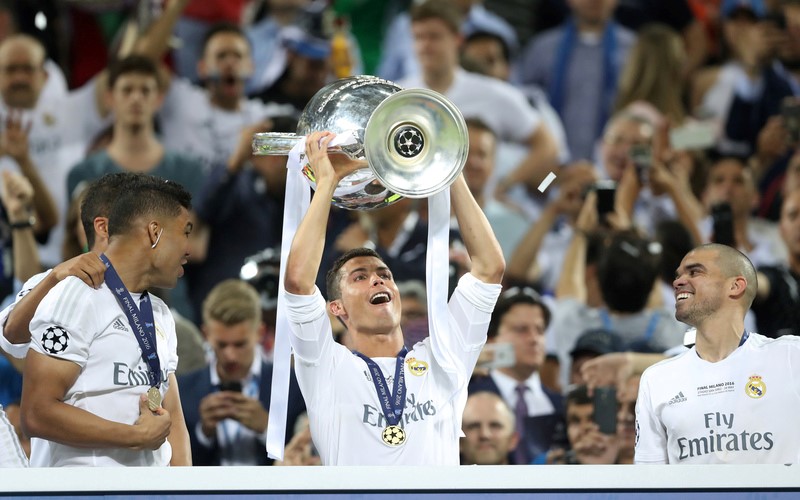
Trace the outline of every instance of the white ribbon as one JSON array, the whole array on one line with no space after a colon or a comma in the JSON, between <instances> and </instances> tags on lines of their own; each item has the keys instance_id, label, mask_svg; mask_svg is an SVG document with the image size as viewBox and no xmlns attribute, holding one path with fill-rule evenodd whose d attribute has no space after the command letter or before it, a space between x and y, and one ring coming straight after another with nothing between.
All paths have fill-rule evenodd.
<instances>
[{"instance_id":1,"label":"white ribbon","mask_svg":"<svg viewBox=\"0 0 800 500\"><path fill-rule=\"evenodd\" d=\"M266 448L268 457L275 460L283 460L286 432L288 397L291 366L291 345L289 339L290 332L287 318L285 301L283 293L284 287L285 264L297 229L310 204L310 188L301 171L306 162L305 157L305 137L302 137L288 154L281 251L279 286L273 360L273 371L267 433ZM330 146L353 144L356 142L353 132L345 132L336 136L331 142Z\"/></svg>"}]
</instances>

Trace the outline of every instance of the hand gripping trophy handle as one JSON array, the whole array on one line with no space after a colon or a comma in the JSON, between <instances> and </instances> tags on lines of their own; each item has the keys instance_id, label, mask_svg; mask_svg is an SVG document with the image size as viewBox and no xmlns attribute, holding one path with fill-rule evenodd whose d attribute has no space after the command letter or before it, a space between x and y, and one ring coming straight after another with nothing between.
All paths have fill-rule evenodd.
<instances>
[{"instance_id":1,"label":"hand gripping trophy handle","mask_svg":"<svg viewBox=\"0 0 800 500\"><path fill-rule=\"evenodd\" d=\"M352 132L357 140L355 144L328 148L330 152L344 153L353 159L367 160L369 168L357 170L341 181L334 195L333 203L343 208L365 210L383 207L404 197L426 198L446 188L457 178L466 162L468 150L468 136L465 122L459 110L441 94L425 89L402 89L392 82L371 76L358 76L338 80L321 89L309 102L299 120L297 133L263 133L254 135L253 150L254 155L287 155L302 137L314 131ZM313 172L307 164L302 172L314 187Z\"/></svg>"}]
</instances>

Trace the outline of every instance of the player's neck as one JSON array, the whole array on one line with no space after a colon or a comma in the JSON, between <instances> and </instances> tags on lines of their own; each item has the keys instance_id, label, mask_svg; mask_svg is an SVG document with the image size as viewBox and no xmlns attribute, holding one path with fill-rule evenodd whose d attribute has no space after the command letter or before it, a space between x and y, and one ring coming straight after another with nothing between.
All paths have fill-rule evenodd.
<instances>
[{"instance_id":1,"label":"player's neck","mask_svg":"<svg viewBox=\"0 0 800 500\"><path fill-rule=\"evenodd\" d=\"M455 71L452 69L440 69L442 70L428 72L424 77L425 83L428 88L445 95L446 93L452 85L455 77Z\"/></svg>"},{"instance_id":2,"label":"player's neck","mask_svg":"<svg viewBox=\"0 0 800 500\"><path fill-rule=\"evenodd\" d=\"M138 249L133 248L133 242L126 235L121 235L112 241L104 253L109 260L125 286L129 292L136 293L145 292L150 285L147 272L150 267L149 262L145 261L143 252Z\"/></svg>"},{"instance_id":3,"label":"player's neck","mask_svg":"<svg viewBox=\"0 0 800 500\"><path fill-rule=\"evenodd\" d=\"M529 378L536 372L535 368L526 367L522 366L511 366L513 367L502 368L498 368L497 371L506 375L518 382L525 382Z\"/></svg>"},{"instance_id":4,"label":"player's neck","mask_svg":"<svg viewBox=\"0 0 800 500\"><path fill-rule=\"evenodd\" d=\"M377 334L355 333L352 335L353 341L353 349L370 358L385 357L395 357L404 345L401 331L397 328L394 333L386 334Z\"/></svg>"},{"instance_id":5,"label":"player's neck","mask_svg":"<svg viewBox=\"0 0 800 500\"><path fill-rule=\"evenodd\" d=\"M722 361L735 351L741 341L744 330L743 319L735 317L731 314L719 314L715 317L706 319L702 324L697 326L697 330L695 348L700 358L711 363Z\"/></svg>"}]
</instances>

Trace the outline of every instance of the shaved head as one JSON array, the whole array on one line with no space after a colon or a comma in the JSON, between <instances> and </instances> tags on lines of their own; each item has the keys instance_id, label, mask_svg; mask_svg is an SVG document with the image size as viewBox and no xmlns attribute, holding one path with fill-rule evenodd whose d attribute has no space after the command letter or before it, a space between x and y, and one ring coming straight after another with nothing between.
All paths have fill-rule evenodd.
<instances>
[{"instance_id":1,"label":"shaved head","mask_svg":"<svg viewBox=\"0 0 800 500\"><path fill-rule=\"evenodd\" d=\"M717 253L716 263L726 279L741 276L746 280L747 284L743 299L746 309L750 307L756 295L757 289L757 274L755 269L748 257L738 250L730 246L713 243L698 246L695 250L712 250Z\"/></svg>"},{"instance_id":2,"label":"shaved head","mask_svg":"<svg viewBox=\"0 0 800 500\"><path fill-rule=\"evenodd\" d=\"M0 43L0 64L4 62L4 58L11 51L22 49L29 51L33 57L32 62L39 66L43 65L46 57L46 52L44 47L38 39L26 34L13 34Z\"/></svg>"}]
</instances>

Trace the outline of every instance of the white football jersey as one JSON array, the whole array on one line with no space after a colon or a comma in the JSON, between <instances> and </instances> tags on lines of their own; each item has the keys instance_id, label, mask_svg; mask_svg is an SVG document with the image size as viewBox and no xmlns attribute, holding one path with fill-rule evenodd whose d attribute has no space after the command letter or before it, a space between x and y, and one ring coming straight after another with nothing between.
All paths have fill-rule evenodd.
<instances>
[{"instance_id":1,"label":"white football jersey","mask_svg":"<svg viewBox=\"0 0 800 500\"><path fill-rule=\"evenodd\" d=\"M75 406L105 419L131 425L139 418L139 397L149 389L147 370L136 338L126 316L113 293L105 283L98 289L93 289L75 277L69 277L56 285L41 302L31 323L31 348L42 354L73 362L82 367L79 376L65 395L65 403ZM172 452L168 441L157 450L138 451L112 448L96 449L77 448L49 442L49 457L38 457L36 447L32 451L31 463L36 465L57 466L165 466L169 464ZM177 367L177 341L173 317L167 306L159 299L151 294L155 323L157 348L162 374L161 392L163 397L168 389L168 377ZM138 305L139 294L131 294Z\"/></svg>"},{"instance_id":2,"label":"white football jersey","mask_svg":"<svg viewBox=\"0 0 800 500\"><path fill-rule=\"evenodd\" d=\"M23 359L26 355L30 345L30 341L19 344L12 344L5 338L4 329L9 316L14 309L17 303L47 276L53 270L49 269L48 270L33 276L27 281L23 285L20 291L16 294L14 302L10 304L0 312L0 348L8 354L19 359Z\"/></svg>"},{"instance_id":3,"label":"white football jersey","mask_svg":"<svg viewBox=\"0 0 800 500\"><path fill-rule=\"evenodd\" d=\"M449 303L449 331L416 344L407 354L403 367L407 389L405 407L398 425L404 429L406 440L401 446L391 446L383 441L383 433L388 424L369 369L365 361L333 340L329 319L325 311L325 301L318 290L311 296L301 296L285 293L295 355L295 367L299 384L307 406L313 440L324 465L458 465L462 414L466 399L466 384L485 340L491 313L500 291L500 286L484 284L467 273L461 280ZM380 368L390 392L392 392L397 358L373 358Z\"/></svg>"},{"instance_id":4,"label":"white football jersey","mask_svg":"<svg viewBox=\"0 0 800 500\"><path fill-rule=\"evenodd\" d=\"M636 407L637 433L635 455L635 463L706 464L784 464L800 462L800 430L793 418L800 412L800 337L784 336L773 340L752 332L743 344L722 361L711 363L700 358L694 347L682 354L659 363L647 369L642 376Z\"/></svg>"}]
</instances>

